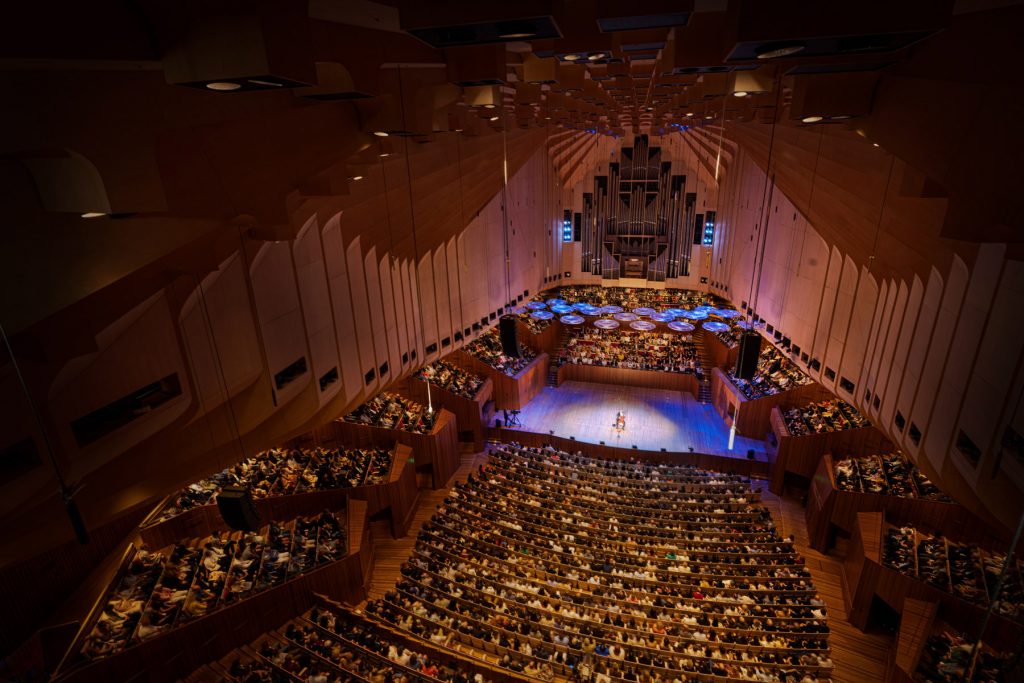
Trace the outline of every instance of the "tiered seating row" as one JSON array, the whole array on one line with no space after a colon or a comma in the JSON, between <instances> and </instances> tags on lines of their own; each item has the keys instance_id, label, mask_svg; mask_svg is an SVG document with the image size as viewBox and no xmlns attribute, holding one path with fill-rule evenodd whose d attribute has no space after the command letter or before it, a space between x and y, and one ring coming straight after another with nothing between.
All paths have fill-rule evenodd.
<instances>
[{"instance_id":1,"label":"tiered seating row","mask_svg":"<svg viewBox=\"0 0 1024 683\"><path fill-rule=\"evenodd\" d=\"M217 534L201 542L183 542L166 551L152 553L144 547L140 549L109 595L104 608L81 650L82 657L92 660L108 656L221 608L278 585L317 566L338 560L346 554L347 532L344 521L331 513L325 512L314 518L299 518L283 524L272 523L258 533Z\"/></svg>"},{"instance_id":2,"label":"tiered seating row","mask_svg":"<svg viewBox=\"0 0 1024 683\"><path fill-rule=\"evenodd\" d=\"M828 680L830 668L824 607L790 541L779 539L770 516L740 477L703 472L692 468L592 460L555 452L510 447L496 450L478 475L456 488L419 535L413 557L402 567L403 579L382 601L369 604L368 613L425 638L439 630L467 646L479 657L490 651L512 672L536 672L550 666L556 675L570 676L590 670L602 680L635 680L656 675L674 681L698 671L714 680Z\"/></svg>"},{"instance_id":3,"label":"tiered seating row","mask_svg":"<svg viewBox=\"0 0 1024 683\"><path fill-rule=\"evenodd\" d=\"M387 429L404 431L419 434L425 434L431 431L437 414L431 413L421 404L391 392L382 392L343 417L344 421Z\"/></svg>"},{"instance_id":4,"label":"tiered seating row","mask_svg":"<svg viewBox=\"0 0 1024 683\"><path fill-rule=\"evenodd\" d=\"M149 524L159 524L197 507L214 504L216 496L225 486L242 486L248 488L254 499L316 491L382 484L386 482L393 466L393 453L379 448L357 449L273 449L262 452L208 478L192 484L170 497L164 506Z\"/></svg>"}]
</instances>

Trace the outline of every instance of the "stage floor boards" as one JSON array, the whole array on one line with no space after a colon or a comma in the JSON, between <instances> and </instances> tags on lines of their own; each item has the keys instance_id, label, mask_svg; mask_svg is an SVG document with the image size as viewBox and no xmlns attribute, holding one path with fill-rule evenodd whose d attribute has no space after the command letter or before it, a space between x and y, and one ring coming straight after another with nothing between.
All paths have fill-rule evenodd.
<instances>
[{"instance_id":1,"label":"stage floor boards","mask_svg":"<svg viewBox=\"0 0 1024 683\"><path fill-rule=\"evenodd\" d=\"M693 451L729 457L746 458L748 449L754 449L758 461L765 461L765 445L763 441L737 436L732 450L728 449L729 431L711 404L700 404L690 393L674 391L569 381L556 388L547 387L520 411L521 430L545 434L551 431L562 437L574 436L577 441L629 448L635 445L640 449L686 452L692 447ZM626 430L619 434L613 427L618 410L625 412Z\"/></svg>"}]
</instances>

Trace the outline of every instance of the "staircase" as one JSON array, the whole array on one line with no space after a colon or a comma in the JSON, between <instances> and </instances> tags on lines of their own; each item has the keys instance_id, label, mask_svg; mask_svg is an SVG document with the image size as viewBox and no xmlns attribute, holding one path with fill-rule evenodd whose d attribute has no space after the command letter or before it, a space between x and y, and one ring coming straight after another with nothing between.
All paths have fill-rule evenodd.
<instances>
[{"instance_id":1,"label":"staircase","mask_svg":"<svg viewBox=\"0 0 1024 683\"><path fill-rule=\"evenodd\" d=\"M702 379L699 383L698 392L698 401L701 403L710 403L711 399L710 382L711 371L713 367L712 361L706 349L703 341L704 335L708 333L702 330L693 335L694 343L697 349L699 362L702 372Z\"/></svg>"},{"instance_id":2,"label":"staircase","mask_svg":"<svg viewBox=\"0 0 1024 683\"><path fill-rule=\"evenodd\" d=\"M557 387L557 377L561 353L568 339L568 327L563 325L561 332L555 347L549 356L550 360L546 386L553 387Z\"/></svg>"}]
</instances>

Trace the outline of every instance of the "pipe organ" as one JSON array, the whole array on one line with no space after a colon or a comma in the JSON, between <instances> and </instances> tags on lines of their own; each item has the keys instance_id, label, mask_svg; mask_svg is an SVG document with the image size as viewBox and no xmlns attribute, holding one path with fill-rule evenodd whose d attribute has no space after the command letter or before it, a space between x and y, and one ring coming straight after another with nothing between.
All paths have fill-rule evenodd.
<instances>
[{"instance_id":1,"label":"pipe organ","mask_svg":"<svg viewBox=\"0 0 1024 683\"><path fill-rule=\"evenodd\" d=\"M583 193L582 270L609 280L624 278L644 279L650 282L663 282L669 278L689 275L691 248L694 242L694 219L695 195L685 193L686 176L672 174L672 162L664 159L661 148L650 146L647 134L634 137L633 146L622 145L619 163L610 163L608 174L595 176L593 193Z\"/></svg>"}]
</instances>

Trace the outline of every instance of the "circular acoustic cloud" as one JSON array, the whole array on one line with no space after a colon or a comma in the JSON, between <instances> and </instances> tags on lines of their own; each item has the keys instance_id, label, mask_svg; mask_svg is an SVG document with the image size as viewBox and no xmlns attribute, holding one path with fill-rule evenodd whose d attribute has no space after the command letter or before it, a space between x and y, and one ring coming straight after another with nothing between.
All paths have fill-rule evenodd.
<instances>
[{"instance_id":1,"label":"circular acoustic cloud","mask_svg":"<svg viewBox=\"0 0 1024 683\"><path fill-rule=\"evenodd\" d=\"M655 329L656 325L650 321L636 320L638 321L631 322L629 326L634 330L643 331L649 331Z\"/></svg>"},{"instance_id":2,"label":"circular acoustic cloud","mask_svg":"<svg viewBox=\"0 0 1024 683\"><path fill-rule=\"evenodd\" d=\"M602 314L615 314L620 313L623 311L622 307L614 305L608 305L601 307Z\"/></svg>"},{"instance_id":3,"label":"circular acoustic cloud","mask_svg":"<svg viewBox=\"0 0 1024 683\"><path fill-rule=\"evenodd\" d=\"M675 308L671 308L664 311L664 313L670 315L674 317L680 317L684 315L686 311L683 309Z\"/></svg>"},{"instance_id":4,"label":"circular acoustic cloud","mask_svg":"<svg viewBox=\"0 0 1024 683\"><path fill-rule=\"evenodd\" d=\"M604 330L609 330L619 328L619 324L616 320L605 318L594 321L594 326Z\"/></svg>"},{"instance_id":5,"label":"circular acoustic cloud","mask_svg":"<svg viewBox=\"0 0 1024 683\"><path fill-rule=\"evenodd\" d=\"M550 311L544 310L536 310L530 314L532 318L543 320L548 320L554 317L554 313Z\"/></svg>"},{"instance_id":6,"label":"circular acoustic cloud","mask_svg":"<svg viewBox=\"0 0 1024 683\"><path fill-rule=\"evenodd\" d=\"M708 313L704 311L693 310L691 311L684 311L681 317L684 317L691 320L702 320L708 318Z\"/></svg>"},{"instance_id":7,"label":"circular acoustic cloud","mask_svg":"<svg viewBox=\"0 0 1024 683\"><path fill-rule=\"evenodd\" d=\"M563 303L564 304L555 304L551 305L551 311L558 314L566 314L570 313L574 310L572 306L567 305Z\"/></svg>"},{"instance_id":8,"label":"circular acoustic cloud","mask_svg":"<svg viewBox=\"0 0 1024 683\"><path fill-rule=\"evenodd\" d=\"M742 313L736 310L732 309L716 309L713 315L723 318L727 319L731 319L741 317Z\"/></svg>"},{"instance_id":9,"label":"circular acoustic cloud","mask_svg":"<svg viewBox=\"0 0 1024 683\"><path fill-rule=\"evenodd\" d=\"M550 306L559 305L564 305L567 303L565 300L557 298L548 299L546 303Z\"/></svg>"},{"instance_id":10,"label":"circular acoustic cloud","mask_svg":"<svg viewBox=\"0 0 1024 683\"><path fill-rule=\"evenodd\" d=\"M729 330L729 326L727 323L715 321L707 321L702 324L702 327L707 330L713 332L724 332Z\"/></svg>"},{"instance_id":11,"label":"circular acoustic cloud","mask_svg":"<svg viewBox=\"0 0 1024 683\"><path fill-rule=\"evenodd\" d=\"M634 313L628 312L622 312L614 315L615 319L622 322L629 322L637 320L638 316Z\"/></svg>"},{"instance_id":12,"label":"circular acoustic cloud","mask_svg":"<svg viewBox=\"0 0 1024 683\"><path fill-rule=\"evenodd\" d=\"M564 324L569 325L578 325L582 324L586 321L582 316L569 314L571 315L563 315L559 320Z\"/></svg>"},{"instance_id":13,"label":"circular acoustic cloud","mask_svg":"<svg viewBox=\"0 0 1024 683\"><path fill-rule=\"evenodd\" d=\"M693 311L697 312L701 312L709 314L713 313L716 309L714 307L705 305L694 307Z\"/></svg>"},{"instance_id":14,"label":"circular acoustic cloud","mask_svg":"<svg viewBox=\"0 0 1024 683\"><path fill-rule=\"evenodd\" d=\"M662 313L655 313L650 315L650 320L657 322L669 322L673 320L674 316L666 312Z\"/></svg>"},{"instance_id":15,"label":"circular acoustic cloud","mask_svg":"<svg viewBox=\"0 0 1024 683\"><path fill-rule=\"evenodd\" d=\"M532 310L540 310L546 308L546 304L542 302L536 301L531 301L526 304L526 307Z\"/></svg>"},{"instance_id":16,"label":"circular acoustic cloud","mask_svg":"<svg viewBox=\"0 0 1024 683\"><path fill-rule=\"evenodd\" d=\"M693 332L695 329L694 325L686 322L678 321L673 321L668 324L668 328L678 332Z\"/></svg>"},{"instance_id":17,"label":"circular acoustic cloud","mask_svg":"<svg viewBox=\"0 0 1024 683\"><path fill-rule=\"evenodd\" d=\"M739 320L734 323L736 327L741 329L748 330L753 329L753 325L749 321L745 320Z\"/></svg>"},{"instance_id":18,"label":"circular acoustic cloud","mask_svg":"<svg viewBox=\"0 0 1024 683\"><path fill-rule=\"evenodd\" d=\"M633 313L639 316L649 316L656 313L655 309L647 307L642 307L633 309Z\"/></svg>"},{"instance_id":19,"label":"circular acoustic cloud","mask_svg":"<svg viewBox=\"0 0 1024 683\"><path fill-rule=\"evenodd\" d=\"M517 315L525 313L529 310L522 306L518 306L510 309L509 313Z\"/></svg>"},{"instance_id":20,"label":"circular acoustic cloud","mask_svg":"<svg viewBox=\"0 0 1024 683\"><path fill-rule=\"evenodd\" d=\"M588 304L577 308L578 312L588 316L595 316L601 314L601 308Z\"/></svg>"}]
</instances>

